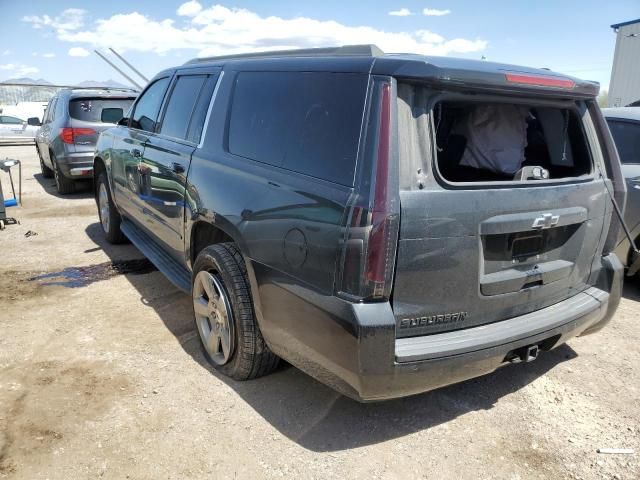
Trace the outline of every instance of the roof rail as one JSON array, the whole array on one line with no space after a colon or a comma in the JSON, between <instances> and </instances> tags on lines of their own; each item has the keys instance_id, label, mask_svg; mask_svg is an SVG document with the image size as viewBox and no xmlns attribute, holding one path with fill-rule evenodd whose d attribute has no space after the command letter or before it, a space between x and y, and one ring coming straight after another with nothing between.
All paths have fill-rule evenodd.
<instances>
[{"instance_id":1,"label":"roof rail","mask_svg":"<svg viewBox=\"0 0 640 480\"><path fill-rule=\"evenodd\" d=\"M348 45L336 47L330 47L286 50L257 52L241 54L195 58L185 63L185 65L220 60L230 60L241 59L264 58L295 57L334 56L361 56L374 57L381 56L385 53L377 46L370 44L364 45Z\"/></svg>"},{"instance_id":2,"label":"roof rail","mask_svg":"<svg viewBox=\"0 0 640 480\"><path fill-rule=\"evenodd\" d=\"M92 86L94 87L84 86L62 85L45 83L47 84L37 83L26 83L4 82L0 81L0 86L32 87L37 87L58 88L62 89L83 90L106 90L127 91L140 92L140 90L134 88L126 87L108 87Z\"/></svg>"},{"instance_id":3,"label":"roof rail","mask_svg":"<svg viewBox=\"0 0 640 480\"><path fill-rule=\"evenodd\" d=\"M140 93L140 89L135 88L123 87L106 87L96 86L92 87L88 86L71 86L70 89L75 90L101 90L114 91L133 92Z\"/></svg>"}]
</instances>

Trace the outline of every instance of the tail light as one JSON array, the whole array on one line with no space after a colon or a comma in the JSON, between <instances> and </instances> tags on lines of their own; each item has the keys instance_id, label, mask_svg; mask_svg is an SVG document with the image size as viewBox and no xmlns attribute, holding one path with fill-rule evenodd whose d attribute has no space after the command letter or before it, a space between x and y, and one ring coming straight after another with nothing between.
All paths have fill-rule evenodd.
<instances>
[{"instance_id":1,"label":"tail light","mask_svg":"<svg viewBox=\"0 0 640 480\"><path fill-rule=\"evenodd\" d=\"M97 133L94 129L88 128L75 128L63 127L60 132L60 137L63 142L67 144L71 144L75 143L75 136L91 135L95 135Z\"/></svg>"},{"instance_id":2,"label":"tail light","mask_svg":"<svg viewBox=\"0 0 640 480\"><path fill-rule=\"evenodd\" d=\"M346 227L346 240L342 258L343 262L340 291L349 297L361 300L387 300L391 294L399 225L399 205L396 170L392 162L392 116L391 85L383 82L376 91L372 104L377 106L377 114L369 124L368 130L374 133L367 142L369 148L365 147L365 157L369 156L373 168L370 180L363 182L369 189L369 195L357 196L370 199L364 204L351 206L350 219Z\"/></svg>"},{"instance_id":3,"label":"tail light","mask_svg":"<svg viewBox=\"0 0 640 480\"><path fill-rule=\"evenodd\" d=\"M575 87L575 82L569 79L565 78L550 76L512 73L506 73L506 80L511 83L527 85L542 86L559 88L572 89Z\"/></svg>"}]
</instances>

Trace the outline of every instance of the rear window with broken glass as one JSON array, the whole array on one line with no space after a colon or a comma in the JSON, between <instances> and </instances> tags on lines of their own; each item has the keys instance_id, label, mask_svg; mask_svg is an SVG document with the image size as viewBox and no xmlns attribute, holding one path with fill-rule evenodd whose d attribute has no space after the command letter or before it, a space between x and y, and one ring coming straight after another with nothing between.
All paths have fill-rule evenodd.
<instances>
[{"instance_id":1,"label":"rear window with broken glass","mask_svg":"<svg viewBox=\"0 0 640 480\"><path fill-rule=\"evenodd\" d=\"M556 180L587 176L592 172L591 150L585 133L582 111L586 108L582 102L548 99L532 100L485 95L481 97L474 95L436 92L420 85L398 83L398 117L401 134L407 141L400 143L401 183L412 189L414 173L422 171L421 159L433 156L440 176L448 182L500 182ZM438 95L442 100L434 102L433 95Z\"/></svg>"},{"instance_id":2,"label":"rear window with broken glass","mask_svg":"<svg viewBox=\"0 0 640 480\"><path fill-rule=\"evenodd\" d=\"M591 172L591 159L581 119L573 108L521 104L452 101L438 103L433 111L438 169L447 181L458 182L514 181L529 180L550 180L583 176Z\"/></svg>"}]
</instances>

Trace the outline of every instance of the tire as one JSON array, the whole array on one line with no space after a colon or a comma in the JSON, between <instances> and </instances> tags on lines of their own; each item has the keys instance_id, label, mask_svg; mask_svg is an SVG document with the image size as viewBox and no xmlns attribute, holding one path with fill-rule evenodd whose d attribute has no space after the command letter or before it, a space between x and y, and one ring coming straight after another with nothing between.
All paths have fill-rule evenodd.
<instances>
[{"instance_id":1,"label":"tire","mask_svg":"<svg viewBox=\"0 0 640 480\"><path fill-rule=\"evenodd\" d=\"M57 192L62 195L73 193L75 190L75 182L72 180L64 176L60 169L57 161L54 155L50 152L50 157L52 161L54 177L55 179Z\"/></svg>"},{"instance_id":2,"label":"tire","mask_svg":"<svg viewBox=\"0 0 640 480\"><path fill-rule=\"evenodd\" d=\"M121 217L112 199L105 171L101 172L96 183L96 200L98 208L98 213L102 229L108 242L112 244L118 244L126 242L126 238L120 229L121 221Z\"/></svg>"},{"instance_id":3,"label":"tire","mask_svg":"<svg viewBox=\"0 0 640 480\"><path fill-rule=\"evenodd\" d=\"M627 271L624 276L627 276L634 262L635 256L634 252L632 247L630 247L627 262ZM635 274L628 278L635 281L636 283L640 284L640 270L635 272ZM636 247L640 247L640 237L635 240Z\"/></svg>"},{"instance_id":4,"label":"tire","mask_svg":"<svg viewBox=\"0 0 640 480\"><path fill-rule=\"evenodd\" d=\"M37 149L40 165L41 171L43 178L52 178L54 177L54 173L50 168L46 166L44 162L41 154L39 150L40 149Z\"/></svg>"},{"instance_id":5,"label":"tire","mask_svg":"<svg viewBox=\"0 0 640 480\"><path fill-rule=\"evenodd\" d=\"M242 255L233 243L222 243L210 246L202 250L195 261L192 280L192 291L194 316L204 355L213 367L221 373L235 380L249 380L268 374L276 368L280 359L270 351L263 338L256 320L245 264Z\"/></svg>"}]
</instances>

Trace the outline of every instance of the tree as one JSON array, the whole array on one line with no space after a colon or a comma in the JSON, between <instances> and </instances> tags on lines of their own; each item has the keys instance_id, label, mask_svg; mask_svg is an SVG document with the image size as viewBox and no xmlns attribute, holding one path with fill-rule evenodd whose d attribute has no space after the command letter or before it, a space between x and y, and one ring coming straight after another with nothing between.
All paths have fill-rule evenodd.
<instances>
[{"instance_id":1,"label":"tree","mask_svg":"<svg viewBox=\"0 0 640 480\"><path fill-rule=\"evenodd\" d=\"M601 90L597 98L598 103L601 108L609 107L608 102L608 90Z\"/></svg>"}]
</instances>

